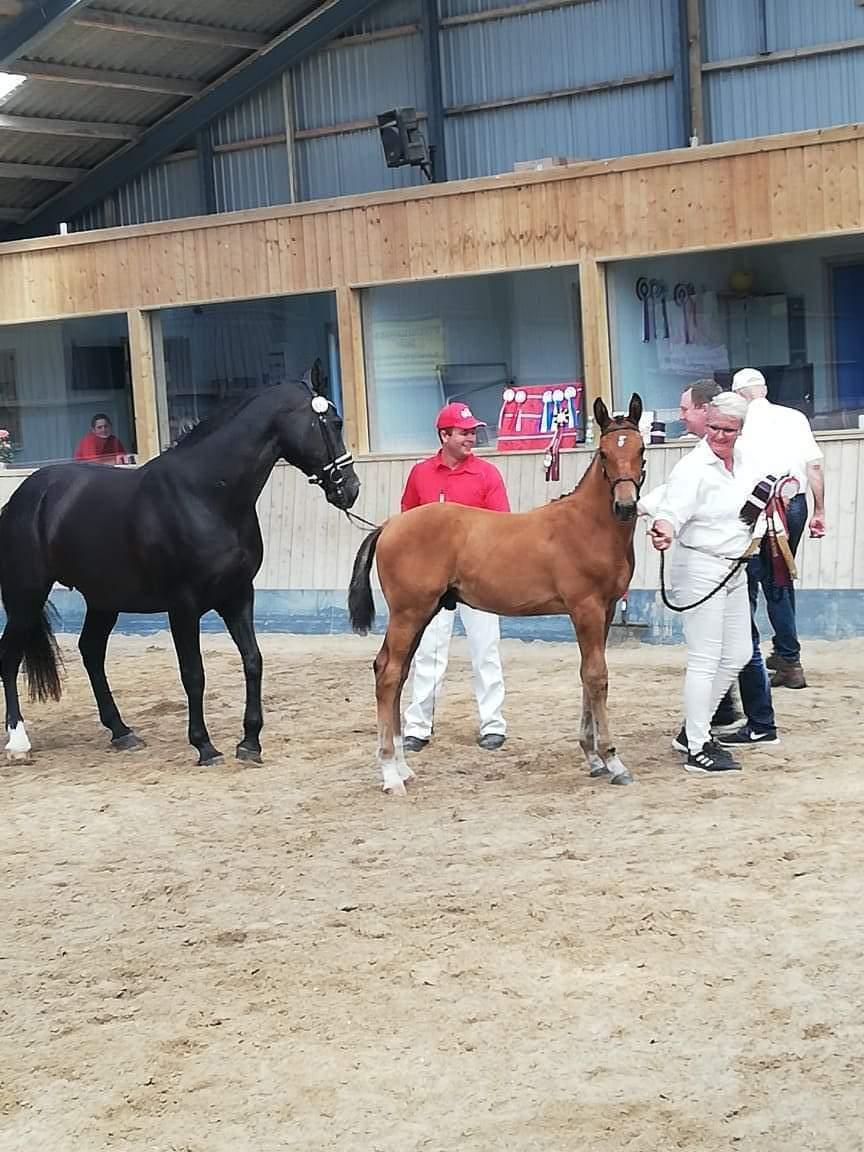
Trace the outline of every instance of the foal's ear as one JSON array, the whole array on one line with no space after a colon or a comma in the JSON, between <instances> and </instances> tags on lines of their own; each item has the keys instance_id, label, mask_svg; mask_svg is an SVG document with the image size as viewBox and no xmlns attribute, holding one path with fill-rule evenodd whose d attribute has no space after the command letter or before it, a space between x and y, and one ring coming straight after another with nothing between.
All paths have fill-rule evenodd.
<instances>
[{"instance_id":1,"label":"foal's ear","mask_svg":"<svg viewBox=\"0 0 864 1152\"><path fill-rule=\"evenodd\" d=\"M593 409L595 420L600 430L601 435L605 432L611 421L608 410L602 398L595 398Z\"/></svg>"},{"instance_id":2,"label":"foal's ear","mask_svg":"<svg viewBox=\"0 0 864 1152\"><path fill-rule=\"evenodd\" d=\"M628 414L628 418L629 422L638 427L643 411L643 407L641 399L638 393L633 393L630 400Z\"/></svg>"}]
</instances>

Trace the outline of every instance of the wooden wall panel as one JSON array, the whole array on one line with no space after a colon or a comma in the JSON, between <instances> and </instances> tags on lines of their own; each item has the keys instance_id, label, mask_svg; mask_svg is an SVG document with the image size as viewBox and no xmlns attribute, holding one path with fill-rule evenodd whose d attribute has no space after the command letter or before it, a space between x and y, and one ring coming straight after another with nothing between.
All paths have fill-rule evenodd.
<instances>
[{"instance_id":1,"label":"wooden wall panel","mask_svg":"<svg viewBox=\"0 0 864 1152\"><path fill-rule=\"evenodd\" d=\"M265 564L258 581L260 588L320 588L347 587L354 556L364 535L326 504L319 492L311 492L302 477L292 469L279 466L261 497L259 508L265 539ZM827 496L828 535L821 542L804 538L799 554L800 588L864 588L864 529L858 526L854 506L864 504L864 439L824 441ZM557 484L546 484L539 454L500 455L493 458L503 473L514 512L526 510L560 496L574 487L592 458L587 450L562 453L562 478ZM415 457L359 461L358 470L363 487L356 511L377 524L398 510L402 488ZM647 539L645 520L640 518L635 535L636 569L633 588L658 588L659 558ZM663 483L687 448L670 446L648 449L646 492Z\"/></svg>"},{"instance_id":2,"label":"wooden wall panel","mask_svg":"<svg viewBox=\"0 0 864 1152\"><path fill-rule=\"evenodd\" d=\"M262 494L258 505L265 547L264 563L256 584L260 588L289 589L347 589L354 556L364 534L327 503L318 489L313 489L297 470L278 464ZM864 588L864 531L854 510L864 504L864 439L822 441L825 457L828 535L820 542L804 538L799 556L800 589ZM562 453L562 479L554 484L546 484L540 454L512 454L493 457L504 476L514 512L542 505L572 489L591 461L591 452L582 449ZM356 464L363 488L355 511L377 524L398 511L401 492L416 456L363 459ZM645 520L640 518L635 535L636 569L633 588L658 588L658 556L647 540ZM687 448L672 445L648 449L646 492L664 481ZM28 473L0 469L0 508ZM583 547L585 542L573 541L574 548Z\"/></svg>"}]
</instances>

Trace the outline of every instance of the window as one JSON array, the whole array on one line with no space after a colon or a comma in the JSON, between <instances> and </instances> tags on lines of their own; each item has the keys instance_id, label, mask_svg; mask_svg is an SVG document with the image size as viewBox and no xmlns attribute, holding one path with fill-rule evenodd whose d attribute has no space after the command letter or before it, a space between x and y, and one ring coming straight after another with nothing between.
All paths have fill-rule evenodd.
<instances>
[{"instance_id":1,"label":"window","mask_svg":"<svg viewBox=\"0 0 864 1152\"><path fill-rule=\"evenodd\" d=\"M578 288L578 269L571 267L420 282L371 288L363 292L363 317L371 444L375 451L423 451L436 448L437 440L434 424L438 410L449 400L465 401L488 426L479 446L494 445L505 389L577 386L581 396L582 356Z\"/></svg>"},{"instance_id":2,"label":"window","mask_svg":"<svg viewBox=\"0 0 864 1152\"><path fill-rule=\"evenodd\" d=\"M176 441L183 432L213 411L219 404L253 390L289 380L305 380L311 388L329 397L341 410L341 391L335 298L331 292L291 297L259 299L162 310L152 317L161 396L163 447Z\"/></svg>"},{"instance_id":3,"label":"window","mask_svg":"<svg viewBox=\"0 0 864 1152\"><path fill-rule=\"evenodd\" d=\"M15 448L13 466L32 467L71 459L97 414L108 418L112 433L119 439L127 456L136 452L126 314L101 316L5 327L0 332L0 428L6 429Z\"/></svg>"},{"instance_id":4,"label":"window","mask_svg":"<svg viewBox=\"0 0 864 1152\"><path fill-rule=\"evenodd\" d=\"M645 407L666 425L666 437L684 433L677 414L681 392L695 379L712 377L724 386L739 367L759 368L766 377L771 400L803 410L815 429L859 428L864 412L864 244L852 237L615 263L608 268L609 298L615 404L620 407L634 390L641 393Z\"/></svg>"}]
</instances>

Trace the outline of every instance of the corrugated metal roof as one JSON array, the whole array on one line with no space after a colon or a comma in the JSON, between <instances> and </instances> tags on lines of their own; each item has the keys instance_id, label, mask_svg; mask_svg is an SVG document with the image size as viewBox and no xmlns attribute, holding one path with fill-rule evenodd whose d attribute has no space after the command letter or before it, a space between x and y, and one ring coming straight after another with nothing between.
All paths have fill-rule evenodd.
<instances>
[{"instance_id":1,"label":"corrugated metal roof","mask_svg":"<svg viewBox=\"0 0 864 1152\"><path fill-rule=\"evenodd\" d=\"M311 7L308 0L290 0L284 3L276 3L272 0L99 0L98 8L114 12L196 23L239 30L268 32L287 26Z\"/></svg>"},{"instance_id":2,"label":"corrugated metal roof","mask_svg":"<svg viewBox=\"0 0 864 1152\"><path fill-rule=\"evenodd\" d=\"M0 131L0 160L8 162L57 165L90 168L102 161L116 149L118 142L107 140L94 140L56 137L26 133L7 133Z\"/></svg>"},{"instance_id":3,"label":"corrugated metal roof","mask_svg":"<svg viewBox=\"0 0 864 1152\"><path fill-rule=\"evenodd\" d=\"M12 65L27 69L27 62L188 82L193 93L216 80L248 56L253 47L216 43L202 37L181 40L134 31L100 28L87 24L87 7L81 7ZM96 124L118 123L146 129L183 103L189 95L92 83L97 77L79 76L66 79L29 79L0 104L0 114L48 120L70 120ZM92 6L100 11L255 34L265 43L318 5L322 0L100 0ZM14 162L91 168L123 146L123 141L13 131L0 127L0 158ZM106 202L108 214L134 218L151 207L162 216L182 213L187 200L170 175L157 164L152 188L148 175ZM269 135L268 125L285 124L280 105L267 119L268 100L255 95L247 108L232 112L215 126L216 142L227 143L244 138L244 131ZM55 194L59 185L33 180L0 181L0 205L31 209ZM172 190L179 193L172 211L168 201Z\"/></svg>"},{"instance_id":4,"label":"corrugated metal roof","mask_svg":"<svg viewBox=\"0 0 864 1152\"><path fill-rule=\"evenodd\" d=\"M25 59L75 66L182 79L206 81L221 75L249 53L242 49L221 47L207 42L182 41L163 39L79 26L69 22L32 52Z\"/></svg>"},{"instance_id":5,"label":"corrugated metal roof","mask_svg":"<svg viewBox=\"0 0 864 1152\"><path fill-rule=\"evenodd\" d=\"M118 89L110 91L110 101L106 100L106 90L82 85L61 85L51 81L29 80L16 89L0 106L2 114L47 118L59 118L86 121L119 123L145 126L162 116L182 101L183 97ZM58 104L62 96L62 113L58 112Z\"/></svg>"}]
</instances>

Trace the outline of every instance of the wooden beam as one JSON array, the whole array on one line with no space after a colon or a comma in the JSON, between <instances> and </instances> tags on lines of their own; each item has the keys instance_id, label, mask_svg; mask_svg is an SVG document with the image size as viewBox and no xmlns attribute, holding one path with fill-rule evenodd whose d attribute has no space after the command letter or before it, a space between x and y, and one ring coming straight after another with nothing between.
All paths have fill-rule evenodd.
<instances>
[{"instance_id":1,"label":"wooden beam","mask_svg":"<svg viewBox=\"0 0 864 1152\"><path fill-rule=\"evenodd\" d=\"M610 359L610 346L607 301L606 270L605 265L587 257L580 262L579 275L585 392L586 416L591 416L595 398L602 398L611 411L613 406Z\"/></svg>"},{"instance_id":2,"label":"wooden beam","mask_svg":"<svg viewBox=\"0 0 864 1152\"><path fill-rule=\"evenodd\" d=\"M504 108L565 99L595 93L669 81L673 79L674 74L671 70L637 75L565 89L552 90L515 97L447 107L444 112L448 117Z\"/></svg>"},{"instance_id":3,"label":"wooden beam","mask_svg":"<svg viewBox=\"0 0 864 1152\"><path fill-rule=\"evenodd\" d=\"M773 51L761 54L702 63L701 69L703 73L709 73L723 71L732 71L775 63L851 52L864 49L864 40L860 38L820 44L798 48Z\"/></svg>"},{"instance_id":4,"label":"wooden beam","mask_svg":"<svg viewBox=\"0 0 864 1152\"><path fill-rule=\"evenodd\" d=\"M73 23L79 26L132 35L250 49L254 50L264 46L268 38L259 33L205 25L195 23L129 15L122 13L87 8L73 18Z\"/></svg>"},{"instance_id":5,"label":"wooden beam","mask_svg":"<svg viewBox=\"0 0 864 1152\"><path fill-rule=\"evenodd\" d=\"M28 117L0 114L0 131L41 135L48 135L90 139L106 139L124 141L134 140L143 131L136 126L127 124L80 121L35 117Z\"/></svg>"},{"instance_id":6,"label":"wooden beam","mask_svg":"<svg viewBox=\"0 0 864 1152\"><path fill-rule=\"evenodd\" d=\"M702 75L701 5L700 0L686 0L686 31L688 51L688 66L690 93L690 140L700 144L707 142L705 138Z\"/></svg>"},{"instance_id":7,"label":"wooden beam","mask_svg":"<svg viewBox=\"0 0 864 1152\"><path fill-rule=\"evenodd\" d=\"M45 165L9 162L0 162L0 179L26 179L63 182L69 182L73 181L85 173L88 169L73 167L61 167Z\"/></svg>"},{"instance_id":8,"label":"wooden beam","mask_svg":"<svg viewBox=\"0 0 864 1152\"><path fill-rule=\"evenodd\" d=\"M153 358L153 344L151 335L149 314L141 309L130 309L127 313L137 458L141 461L146 461L158 455L160 451L156 394L156 381Z\"/></svg>"},{"instance_id":9,"label":"wooden beam","mask_svg":"<svg viewBox=\"0 0 864 1152\"><path fill-rule=\"evenodd\" d=\"M5 72L38 80L101 87L187 96L199 95L206 87L202 82L127 72L65 65L25 60L18 60L5 66Z\"/></svg>"},{"instance_id":10,"label":"wooden beam","mask_svg":"<svg viewBox=\"0 0 864 1152\"><path fill-rule=\"evenodd\" d=\"M350 451L356 455L368 454L370 449L367 399L360 293L348 287L338 287L336 291L338 334L342 383L343 417L346 443Z\"/></svg>"},{"instance_id":11,"label":"wooden beam","mask_svg":"<svg viewBox=\"0 0 864 1152\"><path fill-rule=\"evenodd\" d=\"M547 11L551 11L578 5L595 2L595 0L529 0L527 2L442 18L439 25L443 28L485 22L532 14Z\"/></svg>"}]
</instances>

